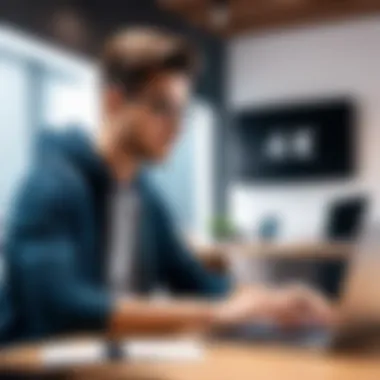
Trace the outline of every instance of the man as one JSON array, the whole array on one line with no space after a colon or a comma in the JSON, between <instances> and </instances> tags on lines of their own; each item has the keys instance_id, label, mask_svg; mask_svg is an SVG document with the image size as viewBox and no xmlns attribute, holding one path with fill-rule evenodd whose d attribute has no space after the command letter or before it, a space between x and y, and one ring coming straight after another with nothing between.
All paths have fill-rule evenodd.
<instances>
[{"instance_id":1,"label":"man","mask_svg":"<svg viewBox=\"0 0 380 380\"><path fill-rule=\"evenodd\" d=\"M144 163L161 161L168 155L178 133L181 117L186 106L198 64L195 52L186 41L159 31L135 29L119 33L107 43L102 60L103 85L101 96L102 116L98 136L92 140L77 130L58 135L44 133L40 140L37 157L17 197L10 224L7 245L8 289L13 311L13 335L20 339L31 339L78 331L105 331L114 336L135 332L153 333L163 331L224 326L246 320L269 318L285 323L300 323L305 317L325 321L331 314L326 302L314 293L296 289L271 290L267 289L232 290L229 280L207 272L183 246L161 200L143 173ZM149 294L164 287L178 297L170 301L160 302L149 300Z\"/></svg>"}]
</instances>

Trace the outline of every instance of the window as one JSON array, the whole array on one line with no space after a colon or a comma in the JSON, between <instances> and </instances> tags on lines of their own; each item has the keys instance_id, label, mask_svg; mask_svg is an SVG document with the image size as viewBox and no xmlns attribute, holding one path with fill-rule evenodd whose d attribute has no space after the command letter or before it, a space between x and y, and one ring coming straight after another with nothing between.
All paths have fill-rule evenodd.
<instances>
[{"instance_id":1,"label":"window","mask_svg":"<svg viewBox=\"0 0 380 380\"><path fill-rule=\"evenodd\" d=\"M161 191L178 224L183 231L202 239L207 238L212 212L212 197L213 191L212 187L213 163L213 141L214 119L212 109L206 102L196 101L190 108L184 124L183 132L170 157L164 164L152 169L152 178Z\"/></svg>"},{"instance_id":2,"label":"window","mask_svg":"<svg viewBox=\"0 0 380 380\"><path fill-rule=\"evenodd\" d=\"M28 66L26 63L18 59L10 57L0 53L0 118L1 122L0 135L0 164L1 168L0 185L0 212L1 224L3 221L4 215L10 201L10 197L16 184L26 167L31 146L31 132L27 116L29 112L29 104L28 99L29 89Z\"/></svg>"},{"instance_id":3,"label":"window","mask_svg":"<svg viewBox=\"0 0 380 380\"><path fill-rule=\"evenodd\" d=\"M68 54L53 48L18 31L5 25L0 25L0 118L1 122L0 135L0 223L4 222L16 186L28 164L34 141L39 130L43 126L49 126L59 128L72 123L88 126L96 126L96 67L90 62L73 57Z\"/></svg>"}]
</instances>

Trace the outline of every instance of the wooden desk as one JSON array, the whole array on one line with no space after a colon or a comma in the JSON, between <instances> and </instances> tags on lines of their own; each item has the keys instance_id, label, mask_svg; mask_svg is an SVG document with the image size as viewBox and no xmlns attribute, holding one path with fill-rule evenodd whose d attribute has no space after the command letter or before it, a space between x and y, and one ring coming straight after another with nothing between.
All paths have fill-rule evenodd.
<instances>
[{"instance_id":1,"label":"wooden desk","mask_svg":"<svg viewBox=\"0 0 380 380\"><path fill-rule=\"evenodd\" d=\"M229 254L262 257L289 258L313 258L330 259L345 258L349 256L354 247L352 243L348 242L309 242L298 241L296 242L248 242L204 244L193 242L192 245L199 256L204 258Z\"/></svg>"},{"instance_id":2,"label":"wooden desk","mask_svg":"<svg viewBox=\"0 0 380 380\"><path fill-rule=\"evenodd\" d=\"M275 379L294 380L302 379L313 380L380 380L380 361L378 357L341 355L284 347L272 347L223 344L224 345L207 345L205 357L198 362L170 363L138 363L101 364L88 368L77 368L70 371L66 378L74 380L93 379L91 380L104 379L187 380L225 380L240 379L271 380ZM13 364L24 367L28 364L29 368L39 369L39 350L36 346L30 348L13 352ZM5 360L0 358L0 367ZM8 360L12 359L9 353Z\"/></svg>"},{"instance_id":3,"label":"wooden desk","mask_svg":"<svg viewBox=\"0 0 380 380\"><path fill-rule=\"evenodd\" d=\"M313 260L334 261L349 258L354 249L353 243L345 242L305 242L300 241L296 242L287 242L238 243L231 243L201 244L193 241L191 245L201 261L208 267L222 272L226 270L229 256L241 256L267 259L290 260Z\"/></svg>"}]
</instances>

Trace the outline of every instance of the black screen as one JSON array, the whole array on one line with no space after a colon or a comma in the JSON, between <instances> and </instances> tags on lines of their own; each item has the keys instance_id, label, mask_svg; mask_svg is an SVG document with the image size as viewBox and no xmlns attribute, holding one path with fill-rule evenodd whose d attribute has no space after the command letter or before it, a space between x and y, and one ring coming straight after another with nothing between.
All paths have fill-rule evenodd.
<instances>
[{"instance_id":1,"label":"black screen","mask_svg":"<svg viewBox=\"0 0 380 380\"><path fill-rule=\"evenodd\" d=\"M241 180L274 181L340 178L345 178L351 175L354 169L353 128L353 105L348 101L340 101L342 100L294 106L271 107L264 110L247 111L238 115L233 130L233 139L234 167L235 177Z\"/></svg>"}]
</instances>

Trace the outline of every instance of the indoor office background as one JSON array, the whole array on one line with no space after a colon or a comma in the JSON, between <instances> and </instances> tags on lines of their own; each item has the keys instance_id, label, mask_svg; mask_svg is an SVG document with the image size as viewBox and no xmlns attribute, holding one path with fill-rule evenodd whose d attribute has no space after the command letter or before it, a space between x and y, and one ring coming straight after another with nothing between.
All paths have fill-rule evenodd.
<instances>
[{"instance_id":1,"label":"indoor office background","mask_svg":"<svg viewBox=\"0 0 380 380\"><path fill-rule=\"evenodd\" d=\"M162 26L189 37L197 43L205 58L203 73L197 84L194 98L185 118L182 136L170 159L160 168L152 170L152 175L165 194L181 228L192 241L211 243L215 240L270 241L278 245L276 250L289 250L288 244L315 244L320 241L355 240L362 220L376 220L379 213L380 117L378 103L380 99L379 55L380 19L373 10L322 21L253 30L248 24L242 33L223 33L223 17L217 17L212 28L195 26L186 16L186 9L148 0L117 2L62 1L58 2L16 0L1 5L0 50L0 69L1 169L0 206L2 225L6 228L7 211L14 189L26 168L39 130L43 127L61 129L72 123L88 128L90 133L96 133L98 77L95 56L106 34L124 25L143 24ZM264 113L268 124L276 114L277 122L270 126L277 134L282 127L281 112L287 112L287 118L298 120L299 113L322 104L329 110L337 102L343 102L347 107L339 117L347 143L345 147L337 143L333 157L343 165L335 168L333 158L322 168L304 165L303 174L293 175L298 169L281 172L281 142L275 142L280 168L268 169L250 167L254 156L246 145L233 143L243 137L239 125L242 115L249 115L252 125L257 127ZM336 280L341 276L342 259L325 262L314 256L309 260L285 260L275 255L274 265L262 266L254 260L250 263L247 276L249 281L269 276L272 281L279 276L289 280L300 278L320 282ZM325 123L306 118L301 121L307 132L301 139L312 151L314 142L309 139L315 123ZM236 263L236 277L245 277L247 266ZM318 142L316 161L324 158L323 144ZM235 165L236 156L243 162L243 166Z\"/></svg>"},{"instance_id":2,"label":"indoor office background","mask_svg":"<svg viewBox=\"0 0 380 380\"><path fill-rule=\"evenodd\" d=\"M209 339L209 335L175 339L174 343L157 340L146 356L130 335L111 342L108 335L87 337L88 331L47 342L21 342L19 347L2 347L0 358L0 379L11 370L44 373L62 369L62 378L78 379L99 378L199 379L262 378L347 380L356 378L380 379L380 364L376 357L331 351L347 333L356 333L355 322L364 322L371 338L379 338L369 322L379 323L377 270L380 223L380 0L0 0L0 263L4 249L3 240L14 194L31 162L39 132L46 128L62 134L73 123L91 135L98 133L100 80L97 57L106 36L125 26L144 25L161 27L191 39L199 49L203 58L202 72L195 85L193 98L183 119L183 129L174 151L162 166L150 169L150 175L162 192L175 218L175 226L182 231L197 259L211 270L231 276L238 285L269 284L279 292L272 298L258 300L288 305L288 287L282 285L294 282L305 283L322 292L342 323L329 327L334 336L314 330L314 319L300 329L283 329L267 320L251 326L260 336L258 343L242 325L241 343ZM12 325L12 300L7 299L7 267L0 264L0 329ZM267 334L278 333L289 343L309 331L318 342L318 350L285 346L279 345L275 336L273 347L262 347ZM22 305L22 323L41 313L39 328L47 322L41 312L45 305L25 297L34 306L31 315ZM33 277L23 284L16 279L12 285L24 287L34 296ZM158 289L158 296L170 296L165 289ZM31 266L39 261L24 255ZM85 363L83 370L72 366Z\"/></svg>"}]
</instances>

